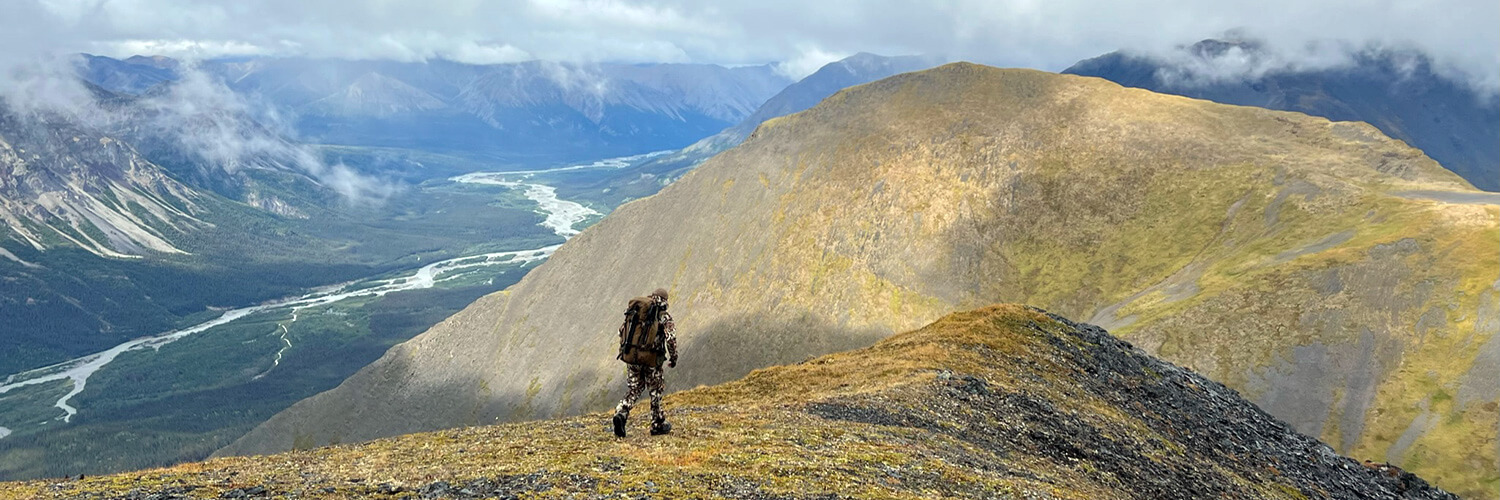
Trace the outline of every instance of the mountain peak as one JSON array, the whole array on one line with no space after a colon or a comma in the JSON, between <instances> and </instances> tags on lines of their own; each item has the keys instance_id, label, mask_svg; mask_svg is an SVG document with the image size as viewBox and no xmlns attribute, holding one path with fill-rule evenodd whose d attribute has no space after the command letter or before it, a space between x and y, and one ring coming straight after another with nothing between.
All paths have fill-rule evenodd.
<instances>
[{"instance_id":1,"label":"mountain peak","mask_svg":"<svg viewBox=\"0 0 1500 500\"><path fill-rule=\"evenodd\" d=\"M160 69L175 70L179 68L181 64L178 60L166 56L156 55L151 56L135 55L123 60L126 63L151 67Z\"/></svg>"},{"instance_id":2,"label":"mountain peak","mask_svg":"<svg viewBox=\"0 0 1500 500\"><path fill-rule=\"evenodd\" d=\"M1213 58L1222 56L1234 48L1249 52L1259 51L1263 45L1259 42L1254 40L1229 38L1231 39L1206 39L1195 43L1188 49L1191 53L1204 58Z\"/></svg>"}]
</instances>

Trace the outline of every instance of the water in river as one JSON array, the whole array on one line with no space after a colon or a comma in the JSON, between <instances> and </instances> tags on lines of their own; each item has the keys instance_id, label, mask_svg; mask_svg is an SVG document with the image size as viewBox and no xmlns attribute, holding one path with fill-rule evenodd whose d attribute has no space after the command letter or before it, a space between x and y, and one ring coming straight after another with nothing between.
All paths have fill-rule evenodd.
<instances>
[{"instance_id":1,"label":"water in river","mask_svg":"<svg viewBox=\"0 0 1500 500\"><path fill-rule=\"evenodd\" d=\"M68 403L83 391L90 376L125 352L149 348L155 349L185 337L227 324L254 313L273 310L289 310L294 316L298 310L329 304L356 297L381 296L392 292L430 288L446 278L456 277L456 271L486 266L524 264L545 259L562 245L554 245L541 248L466 256L427 264L405 276L375 281L373 286L356 287L351 283L324 287L303 295L257 305L228 310L214 319L187 328L132 340L103 351L53 365L7 376L0 385L0 395L19 389L64 380L71 381L71 389L53 404L64 413L60 418L66 422L79 411ZM547 216L542 224L566 239L579 233L574 226L599 212L575 202L559 199L554 187L519 180L544 170L495 173L473 173L452 178L456 182L505 186L525 190L524 195L538 204L538 210ZM659 153L615 158L554 170L605 169L621 168ZM0 427L0 439L11 433L10 429ZM355 283L369 285L368 280Z\"/></svg>"}]
</instances>

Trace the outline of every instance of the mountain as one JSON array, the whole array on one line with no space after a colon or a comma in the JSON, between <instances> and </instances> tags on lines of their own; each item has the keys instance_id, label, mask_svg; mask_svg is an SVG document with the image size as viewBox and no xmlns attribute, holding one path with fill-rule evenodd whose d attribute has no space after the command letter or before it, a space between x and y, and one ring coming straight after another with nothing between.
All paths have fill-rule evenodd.
<instances>
[{"instance_id":1,"label":"mountain","mask_svg":"<svg viewBox=\"0 0 1500 500\"><path fill-rule=\"evenodd\" d=\"M528 258L488 266L486 254L547 247L563 241L529 194L500 187L412 186L369 204L336 189L366 179L341 165L319 163L311 148L290 142L251 119L243 109L200 94L213 90L189 79L159 83L140 95L119 95L98 87L85 88L93 97L53 108L0 102L0 347L0 479L95 474L202 459L290 404L332 387L386 351L485 294L500 290L526 272ZM478 255L447 268L442 260Z\"/></svg>"},{"instance_id":2,"label":"mountain","mask_svg":"<svg viewBox=\"0 0 1500 500\"><path fill-rule=\"evenodd\" d=\"M728 381L758 368L866 345L955 311L998 302L1027 303L1109 327L1149 351L1223 382L1279 418L1355 457L1397 462L1460 494L1489 497L1484 485L1498 475L1495 440L1500 388L1488 382L1500 344L1500 236L1494 200L1408 146L1365 124L1163 95L1098 79L958 63L843 90L807 111L765 122L744 144L712 158L654 196L626 204L572 240L508 291L489 295L382 357L332 390L298 402L219 453L267 453L307 443L351 442L416 431L585 413L611 407L623 384L614 335L625 300L660 286L670 289L685 361L668 379L673 391Z\"/></svg>"},{"instance_id":3,"label":"mountain","mask_svg":"<svg viewBox=\"0 0 1500 500\"><path fill-rule=\"evenodd\" d=\"M866 53L860 53L824 66L814 73L787 87L766 101L747 117L733 125L677 151L659 157L620 176L578 185L572 188L581 196L586 192L607 189L613 197L624 199L648 196L662 187L659 179L675 179L709 158L742 142L762 123L769 119L802 111L844 88L870 82L901 73L931 68L942 63L942 59L925 56L905 56L889 57Z\"/></svg>"},{"instance_id":4,"label":"mountain","mask_svg":"<svg viewBox=\"0 0 1500 500\"><path fill-rule=\"evenodd\" d=\"M288 58L219 59L203 62L197 69L216 76L236 92L294 119L294 129L311 142L357 146L396 147L535 161L594 159L682 147L741 120L789 82L769 66L727 67L696 64L580 64L534 61L508 64L472 65L443 61L415 63ZM170 79L162 69L91 56L80 73L90 81L115 90L139 90L148 78Z\"/></svg>"},{"instance_id":5,"label":"mountain","mask_svg":"<svg viewBox=\"0 0 1500 500\"><path fill-rule=\"evenodd\" d=\"M9 235L39 250L69 244L101 256L122 257L148 253L184 253L170 241L173 237L206 225L195 216L201 194L171 178L167 172L143 157L129 145L58 114L48 113L21 115L0 102L0 216Z\"/></svg>"},{"instance_id":6,"label":"mountain","mask_svg":"<svg viewBox=\"0 0 1500 500\"><path fill-rule=\"evenodd\" d=\"M306 105L305 109L309 112L321 115L382 117L407 113L418 113L445 108L446 104L433 95L393 78L372 72L362 76L343 89Z\"/></svg>"},{"instance_id":7,"label":"mountain","mask_svg":"<svg viewBox=\"0 0 1500 500\"><path fill-rule=\"evenodd\" d=\"M136 94L144 92L159 84L180 79L180 63L173 59L160 56L151 57L135 56L123 60L87 54L80 54L75 62L82 78L109 91Z\"/></svg>"},{"instance_id":8,"label":"mountain","mask_svg":"<svg viewBox=\"0 0 1500 500\"><path fill-rule=\"evenodd\" d=\"M349 187L361 182L378 183L377 179L349 171L343 180L311 147L288 138L273 124L263 123L254 110L221 87L202 81L193 82L171 81L163 83L140 95L117 95L107 102L111 115L102 125L107 131L132 144L146 157L186 184L283 217L302 218L368 194Z\"/></svg>"},{"instance_id":9,"label":"mountain","mask_svg":"<svg viewBox=\"0 0 1500 500\"><path fill-rule=\"evenodd\" d=\"M1226 103L1300 112L1340 121L1366 121L1391 137L1407 142L1481 189L1500 192L1500 100L1433 72L1433 62L1423 54L1400 51L1366 51L1353 54L1353 64L1322 69L1268 71L1258 75L1222 77L1195 74L1196 68L1229 68L1246 60L1259 61L1273 58L1258 42L1207 40L1186 48L1173 59L1117 52L1079 62L1063 73L1101 77L1128 86Z\"/></svg>"},{"instance_id":10,"label":"mountain","mask_svg":"<svg viewBox=\"0 0 1500 500\"><path fill-rule=\"evenodd\" d=\"M1098 329L1028 307L1001 305L947 315L929 326L884 340L873 347L756 371L738 381L668 396L666 404L675 428L671 435L647 437L639 421L622 440L605 431L606 414L446 431L262 457L227 458L157 470L74 480L0 484L0 495L31 498L176 498L171 495L224 498L320 495L332 497L513 498L541 495L587 498L651 497L802 498L1116 498L1161 499L1216 498L1457 499L1409 473L1336 455L1328 446L1295 431L1216 382L1151 357Z\"/></svg>"},{"instance_id":11,"label":"mountain","mask_svg":"<svg viewBox=\"0 0 1500 500\"><path fill-rule=\"evenodd\" d=\"M878 80L897 74L931 68L942 63L941 59L928 56L905 56L889 57L866 53L860 53L823 66L819 70L784 89L768 100L747 117L735 125L699 142L696 147L712 150L714 154L739 144L766 120L799 112L810 108L829 96L845 88Z\"/></svg>"},{"instance_id":12,"label":"mountain","mask_svg":"<svg viewBox=\"0 0 1500 500\"><path fill-rule=\"evenodd\" d=\"M275 216L226 199L189 181L147 156L126 130L64 111L18 111L6 102L0 102L0 334L8 348L0 351L0 374L10 374L103 350L129 339L172 329L187 316L204 312L205 306L263 300L347 276L353 266L325 263L324 268L346 268L332 273L303 268L290 272L265 269L253 254L290 248L311 249L304 236L287 234ZM279 188L243 191L249 204L280 203ZM94 91L108 100L116 97L97 87ZM280 214L299 209L281 204Z\"/></svg>"}]
</instances>

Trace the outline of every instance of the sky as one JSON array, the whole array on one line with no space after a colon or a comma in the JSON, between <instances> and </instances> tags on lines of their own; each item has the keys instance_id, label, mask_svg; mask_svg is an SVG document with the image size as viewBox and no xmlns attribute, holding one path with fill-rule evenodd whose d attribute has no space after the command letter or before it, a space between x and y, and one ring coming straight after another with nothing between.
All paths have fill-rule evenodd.
<instances>
[{"instance_id":1,"label":"sky","mask_svg":"<svg viewBox=\"0 0 1500 500\"><path fill-rule=\"evenodd\" d=\"M1430 55L1440 71L1494 92L1500 85L1500 0L1263 0L1247 1L1159 0L1128 2L1113 0L933 0L929 1L853 0L640 1L624 0L239 0L0 0L7 7L0 42L12 60L44 53L84 52L120 57L146 53L191 58L243 55L302 56L413 61L440 58L472 63L499 63L536 59L582 62L690 62L732 65L773 63L788 76L797 79L832 61L861 51L889 55L923 54L990 64L1059 71L1079 60L1119 49L1148 54L1167 54L1177 47L1233 31L1261 39L1280 54L1273 63L1293 67L1337 64L1350 48L1384 47L1420 50Z\"/></svg>"},{"instance_id":2,"label":"sky","mask_svg":"<svg viewBox=\"0 0 1500 500\"><path fill-rule=\"evenodd\" d=\"M1352 63L1351 54L1372 48L1427 53L1435 71L1479 90L1481 96L1500 96L1500 0L1156 0L1128 2L1117 0L715 0L101 0L0 0L0 101L17 110L75 115L100 124L151 118L145 125L203 157L205 165L230 171L267 160L306 173L355 201L383 199L398 188L355 174L343 165L325 163L304 146L284 139L290 129L279 116L264 114L216 80L189 76L164 95L137 102L138 109L102 108L75 76L78 52L109 56L162 55L191 61L226 56L281 56L409 61L440 59L479 64L540 60L568 62L770 64L790 79L800 79L828 63L862 51L887 55L923 55L1002 66L1060 71L1078 61L1117 50L1157 58L1175 70L1161 73L1186 84L1294 69L1313 69ZM1183 46L1227 34L1259 41L1260 51L1233 51L1208 61L1187 56Z\"/></svg>"}]
</instances>

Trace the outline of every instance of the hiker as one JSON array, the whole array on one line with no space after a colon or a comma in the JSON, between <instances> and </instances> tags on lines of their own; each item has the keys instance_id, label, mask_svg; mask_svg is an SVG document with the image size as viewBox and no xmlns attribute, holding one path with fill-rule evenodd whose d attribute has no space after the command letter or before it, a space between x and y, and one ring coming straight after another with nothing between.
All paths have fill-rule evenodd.
<instances>
[{"instance_id":1,"label":"hiker","mask_svg":"<svg viewBox=\"0 0 1500 500\"><path fill-rule=\"evenodd\" d=\"M631 408L641 395L643 390L649 390L652 414L651 436L670 433L672 427L666 420L661 406L664 387L663 362L669 367L675 368L678 358L673 319L668 312L668 292L659 288L648 296L631 299L625 312L625 320L619 330L620 346L617 358L627 363L627 394L617 407L613 420L613 431L617 437L626 437L625 427Z\"/></svg>"}]
</instances>

